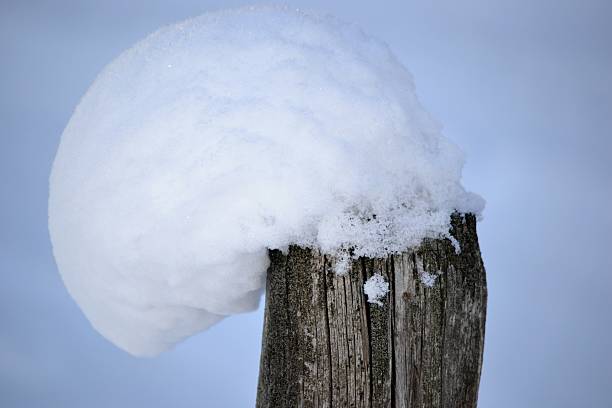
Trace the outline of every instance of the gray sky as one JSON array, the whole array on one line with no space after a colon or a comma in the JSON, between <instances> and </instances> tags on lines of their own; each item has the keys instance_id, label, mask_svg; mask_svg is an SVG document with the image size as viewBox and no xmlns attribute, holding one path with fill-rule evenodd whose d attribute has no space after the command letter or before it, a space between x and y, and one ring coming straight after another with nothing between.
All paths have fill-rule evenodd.
<instances>
[{"instance_id":1,"label":"gray sky","mask_svg":"<svg viewBox=\"0 0 612 408\"><path fill-rule=\"evenodd\" d=\"M288 2L297 6L327 12L360 25L367 32L387 42L414 75L422 103L445 127L445 133L467 152L464 185L486 197L488 203L479 233L490 286L485 358L480 397L480 407L612 407L611 295L612 263L609 256L612 194L612 3L608 1L484 1L343 1ZM47 230L47 179L60 135L76 104L100 70L120 52L160 26L213 9L248 3L235 1L0 1L0 407L253 407L256 388L263 311L230 318L156 359L136 359L116 349L93 330L63 287L52 257Z\"/></svg>"}]
</instances>

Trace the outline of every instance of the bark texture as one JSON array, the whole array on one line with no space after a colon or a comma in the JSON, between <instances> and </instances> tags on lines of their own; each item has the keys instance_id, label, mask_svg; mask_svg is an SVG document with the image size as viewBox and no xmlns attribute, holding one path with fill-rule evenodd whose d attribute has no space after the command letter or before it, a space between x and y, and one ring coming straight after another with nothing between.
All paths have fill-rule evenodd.
<instances>
[{"instance_id":1,"label":"bark texture","mask_svg":"<svg viewBox=\"0 0 612 408\"><path fill-rule=\"evenodd\" d=\"M347 275L339 276L333 272L335 259L316 250L292 246L286 255L276 250L270 251L271 263L267 276L266 305L257 404L260 408L310 407L476 407L483 353L487 294L485 272L480 253L476 231L476 218L469 215L453 215L451 234L458 240L461 250L458 254L449 239L427 240L418 248L382 259L361 258L353 262ZM368 303L363 288L364 282L375 273L381 273L390 284L390 290L381 306Z\"/></svg>"}]
</instances>

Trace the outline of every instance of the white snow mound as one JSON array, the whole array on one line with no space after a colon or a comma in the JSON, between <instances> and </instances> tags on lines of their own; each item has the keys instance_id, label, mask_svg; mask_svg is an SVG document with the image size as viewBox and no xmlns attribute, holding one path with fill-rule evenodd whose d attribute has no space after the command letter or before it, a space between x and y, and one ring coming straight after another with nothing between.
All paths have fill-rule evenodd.
<instances>
[{"instance_id":1,"label":"white snow mound","mask_svg":"<svg viewBox=\"0 0 612 408\"><path fill-rule=\"evenodd\" d=\"M285 248L290 244L317 246L331 253L354 246L356 255L380 255L418 244L424 237L446 236L452 211L479 212L483 201L462 188L460 181L463 157L458 148L442 136L438 125L424 112L417 100L410 74L381 42L364 35L358 28L332 19L278 7L251 7L212 13L160 29L119 56L97 78L76 109L63 134L50 179L49 225L55 258L67 288L95 328L116 345L134 355L154 355L231 314L257 309L268 264L267 248Z\"/></svg>"},{"instance_id":2,"label":"white snow mound","mask_svg":"<svg viewBox=\"0 0 612 408\"><path fill-rule=\"evenodd\" d=\"M368 298L368 302L375 304L379 306L383 306L383 303L381 299L385 298L385 297L389 291L389 284L381 274L375 272L364 284L364 292Z\"/></svg>"}]
</instances>

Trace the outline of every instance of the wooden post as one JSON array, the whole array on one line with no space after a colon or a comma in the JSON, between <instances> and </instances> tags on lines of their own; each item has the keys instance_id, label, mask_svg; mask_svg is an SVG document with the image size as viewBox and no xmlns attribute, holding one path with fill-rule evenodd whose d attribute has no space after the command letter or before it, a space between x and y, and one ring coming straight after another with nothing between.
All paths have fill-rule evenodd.
<instances>
[{"instance_id":1,"label":"wooden post","mask_svg":"<svg viewBox=\"0 0 612 408\"><path fill-rule=\"evenodd\" d=\"M334 273L334 259L316 250L292 246L286 255L276 250L270 251L271 263L267 276L266 304L257 403L259 408L310 407L444 407L449 408L476 407L483 352L487 293L485 273L477 238L475 216L453 214L451 234L458 240L461 250L458 254L449 239L427 240L418 248L382 259L361 258L352 262L349 272L341 277ZM389 283L389 291L381 306L368 303L363 288L364 282L375 273L381 273Z\"/></svg>"}]
</instances>

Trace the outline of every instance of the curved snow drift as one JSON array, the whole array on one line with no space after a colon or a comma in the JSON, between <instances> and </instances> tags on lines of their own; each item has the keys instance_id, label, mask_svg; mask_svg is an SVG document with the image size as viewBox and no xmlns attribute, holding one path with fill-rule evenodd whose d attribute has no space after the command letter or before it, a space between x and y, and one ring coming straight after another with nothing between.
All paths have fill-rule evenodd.
<instances>
[{"instance_id":1,"label":"curved snow drift","mask_svg":"<svg viewBox=\"0 0 612 408\"><path fill-rule=\"evenodd\" d=\"M363 34L359 29L327 17L319 17L290 10L264 7L211 13L157 31L127 51L104 69L81 101L64 132L50 178L49 225L56 261L68 290L96 329L115 344L133 355L155 355L228 315L256 309L259 301L268 261L267 248L283 248L290 244L317 246L332 253L352 245L358 255L381 255L417 244L425 237L446 235L453 210L479 212L483 201L464 190L460 183L463 157L458 148L443 137L437 124L424 112L416 98L411 76L384 44Z\"/></svg>"}]
</instances>

